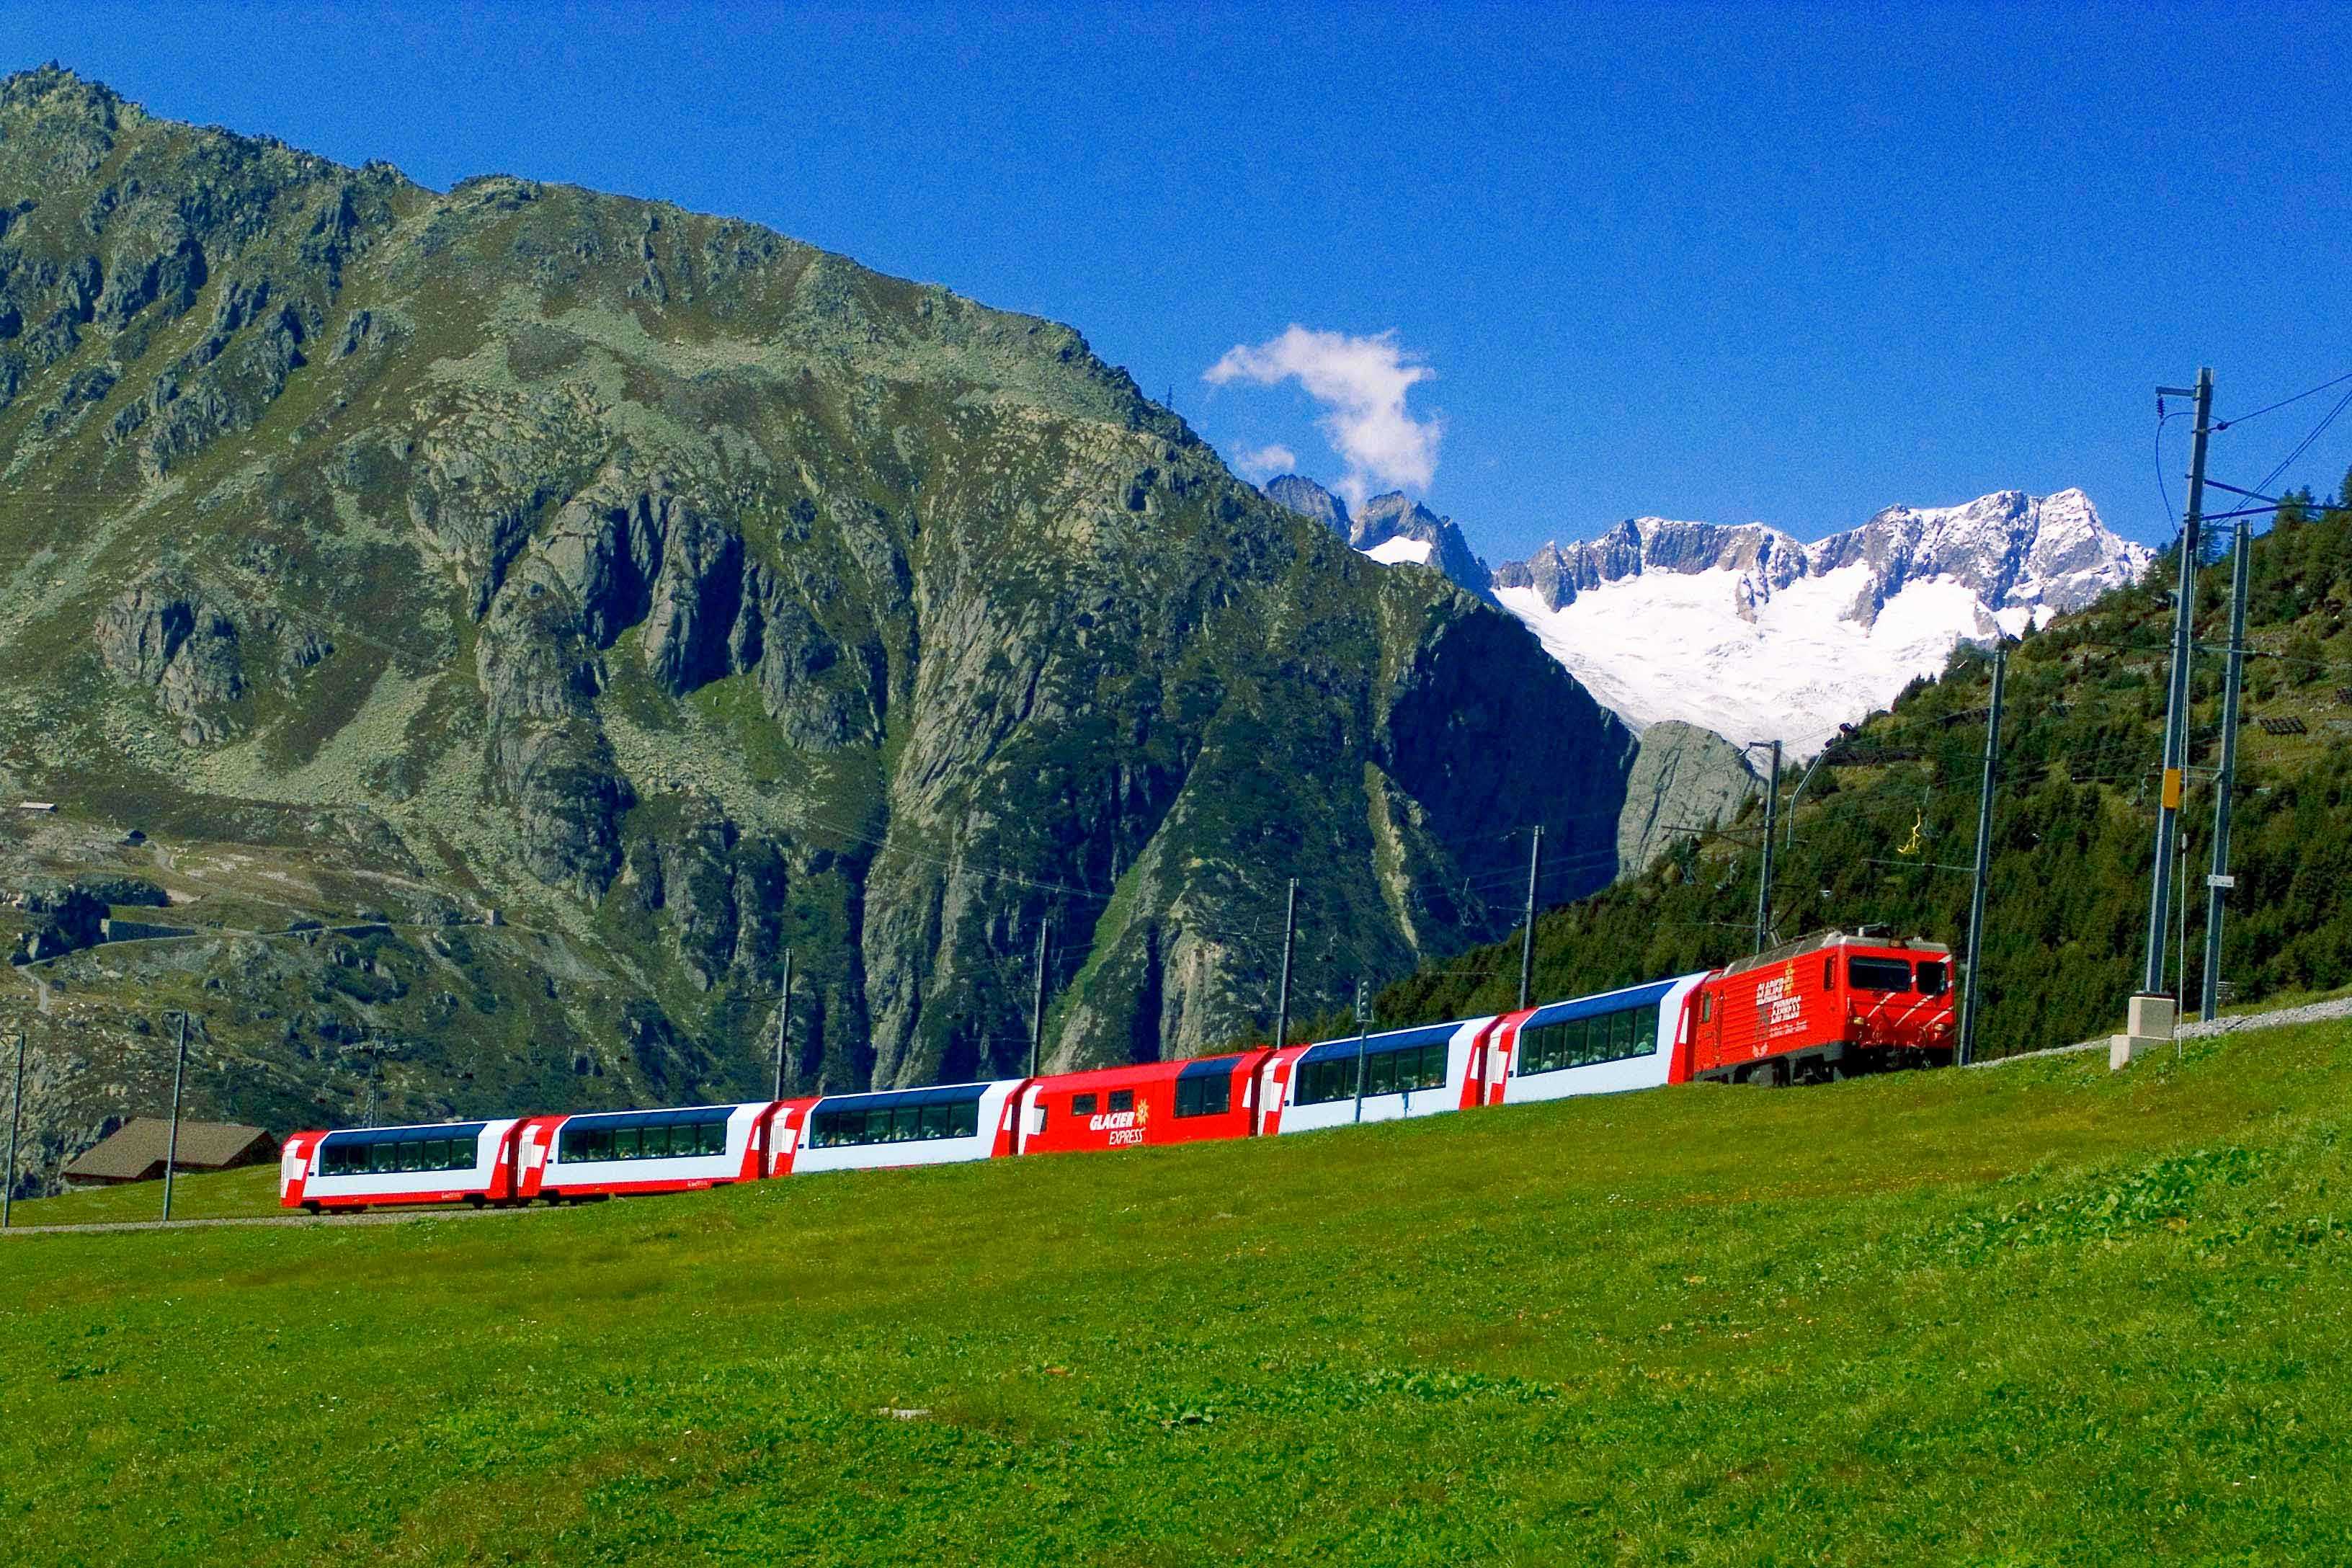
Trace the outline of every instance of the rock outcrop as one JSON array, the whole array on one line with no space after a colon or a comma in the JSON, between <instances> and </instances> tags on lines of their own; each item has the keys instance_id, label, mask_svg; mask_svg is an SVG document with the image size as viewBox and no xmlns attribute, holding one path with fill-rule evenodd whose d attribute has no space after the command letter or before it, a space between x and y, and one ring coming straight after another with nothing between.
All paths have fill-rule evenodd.
<instances>
[{"instance_id":1,"label":"rock outcrop","mask_svg":"<svg viewBox=\"0 0 2352 1568\"><path fill-rule=\"evenodd\" d=\"M157 571L110 600L96 620L95 636L99 654L108 670L125 684L152 688L163 710L178 720L181 738L192 746L219 740L233 728L229 710L247 690L236 623L231 614L180 573Z\"/></svg>"},{"instance_id":2,"label":"rock outcrop","mask_svg":"<svg viewBox=\"0 0 2352 1568\"><path fill-rule=\"evenodd\" d=\"M1624 803L1617 831L1618 876L1637 876L1675 842L1732 820L1744 802L1760 787L1757 775L1739 749L1715 732L1678 721L1665 720L1643 731L1626 782Z\"/></svg>"}]
</instances>

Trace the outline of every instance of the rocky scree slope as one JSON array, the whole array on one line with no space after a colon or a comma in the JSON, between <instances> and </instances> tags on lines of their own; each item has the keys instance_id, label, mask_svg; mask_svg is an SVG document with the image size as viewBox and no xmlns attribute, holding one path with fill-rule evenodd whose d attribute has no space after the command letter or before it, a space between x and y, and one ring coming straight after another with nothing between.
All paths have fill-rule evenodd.
<instances>
[{"instance_id":1,"label":"rocky scree slope","mask_svg":"<svg viewBox=\"0 0 2352 1568\"><path fill-rule=\"evenodd\" d=\"M1633 740L1507 619L1433 576L1384 572L1232 478L1193 434L1065 328L883 276L757 227L655 204L494 175L436 195L381 163L352 171L270 141L173 123L53 68L0 84L0 785L63 804L58 825L0 830L0 874L151 876L205 939L96 948L38 968L49 1010L33 1016L36 1121L67 1143L153 1100L157 1050L135 1016L184 1002L202 1016L192 1106L275 1124L347 1119L368 1094L383 1118L753 1093L763 1085L781 952L797 961L789 1085L838 1089L1000 1073L1026 1059L1031 954L1051 926L1047 1060L1057 1066L1179 1053L1247 1031L1269 1012L1285 877L1307 881L1299 1010L1508 926L1517 830L1536 822L1605 882Z\"/></svg>"}]
</instances>

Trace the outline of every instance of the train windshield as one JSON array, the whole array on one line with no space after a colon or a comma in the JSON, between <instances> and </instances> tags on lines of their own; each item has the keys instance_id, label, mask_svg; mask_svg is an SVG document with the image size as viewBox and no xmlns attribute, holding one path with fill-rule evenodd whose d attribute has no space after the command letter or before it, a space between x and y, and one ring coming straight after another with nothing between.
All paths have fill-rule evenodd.
<instances>
[{"instance_id":1,"label":"train windshield","mask_svg":"<svg viewBox=\"0 0 2352 1568\"><path fill-rule=\"evenodd\" d=\"M1903 992L1912 989L1912 966L1906 961L1856 956L1848 960L1848 977L1850 985L1855 989L1885 992Z\"/></svg>"},{"instance_id":2,"label":"train windshield","mask_svg":"<svg viewBox=\"0 0 2352 1568\"><path fill-rule=\"evenodd\" d=\"M1916 967L1917 987L1920 994L1932 996L1942 994L1948 987L1948 966L1944 962L1922 961Z\"/></svg>"}]
</instances>

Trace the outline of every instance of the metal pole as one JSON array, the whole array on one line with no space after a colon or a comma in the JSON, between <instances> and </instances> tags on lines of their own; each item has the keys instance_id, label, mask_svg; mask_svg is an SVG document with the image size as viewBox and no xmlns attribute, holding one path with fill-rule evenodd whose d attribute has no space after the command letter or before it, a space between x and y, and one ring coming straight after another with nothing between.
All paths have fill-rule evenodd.
<instances>
[{"instance_id":1,"label":"metal pole","mask_svg":"<svg viewBox=\"0 0 2352 1568\"><path fill-rule=\"evenodd\" d=\"M1998 773L1999 742L2005 675L2005 645L1996 642L1973 869L1973 881L1967 942L1967 968L1956 1063L1963 1067L1974 1061L1977 1021L1982 971L1982 944L1994 800Z\"/></svg>"},{"instance_id":2,"label":"metal pole","mask_svg":"<svg viewBox=\"0 0 2352 1568\"><path fill-rule=\"evenodd\" d=\"M783 1096L792 992L792 950L788 945L782 952L782 968L777 1032L773 1100L781 1100Z\"/></svg>"},{"instance_id":3,"label":"metal pole","mask_svg":"<svg viewBox=\"0 0 2352 1568\"><path fill-rule=\"evenodd\" d=\"M2210 868L2207 880L2208 893L2200 1015L2209 1020L2218 1016L2225 894L2233 884L2229 867L2231 820L2242 683L2250 549L2250 520L2240 519L2234 529L2231 632L2226 664L2219 775L2217 780Z\"/></svg>"},{"instance_id":4,"label":"metal pole","mask_svg":"<svg viewBox=\"0 0 2352 1568\"><path fill-rule=\"evenodd\" d=\"M1041 923L1035 966L1033 1026L1028 1077L1039 1077L1046 997L1046 967L1050 922Z\"/></svg>"},{"instance_id":5,"label":"metal pole","mask_svg":"<svg viewBox=\"0 0 2352 1568\"><path fill-rule=\"evenodd\" d=\"M1538 824L1534 829L1529 865L1518 991L1517 1008L1524 1012L1529 1005L1538 890L1544 828Z\"/></svg>"},{"instance_id":6,"label":"metal pole","mask_svg":"<svg viewBox=\"0 0 2352 1568\"><path fill-rule=\"evenodd\" d=\"M2168 905L2185 774L2194 600L2212 388L2210 368L2200 368L2195 389L2195 423L2188 493L2183 520L2171 674L2166 722L2163 779L2157 830L2143 993L2152 994L2165 991L2166 949L2169 934Z\"/></svg>"},{"instance_id":7,"label":"metal pole","mask_svg":"<svg viewBox=\"0 0 2352 1568\"><path fill-rule=\"evenodd\" d=\"M1762 848L1754 942L1754 951L1760 953L1769 943L1775 824L1777 806L1777 783L1781 763L1782 742L1776 740L1769 742L1770 764L1766 782Z\"/></svg>"},{"instance_id":8,"label":"metal pole","mask_svg":"<svg viewBox=\"0 0 2352 1568\"><path fill-rule=\"evenodd\" d=\"M1370 1013L1367 982L1360 978L1357 984L1356 1003L1356 1016L1360 1031L1356 1061L1354 1121L1360 1124L1366 1080L1366 1050Z\"/></svg>"},{"instance_id":9,"label":"metal pole","mask_svg":"<svg viewBox=\"0 0 2352 1568\"><path fill-rule=\"evenodd\" d=\"M10 1226L14 1183L16 1175L26 1050L26 1031L20 1027L16 1062L7 1168L5 1186L0 1186L0 1229Z\"/></svg>"},{"instance_id":10,"label":"metal pole","mask_svg":"<svg viewBox=\"0 0 2352 1568\"><path fill-rule=\"evenodd\" d=\"M2177 846L2175 899L2177 910L2176 928L2178 967L2175 981L2176 1016L2185 1011L2189 994L2186 962L2187 934L2186 868L2188 839L2185 830L2179 835Z\"/></svg>"},{"instance_id":11,"label":"metal pole","mask_svg":"<svg viewBox=\"0 0 2352 1568\"><path fill-rule=\"evenodd\" d=\"M1815 754L1801 776L1799 784L1791 795L1789 821L1783 832L1783 847L1791 847L1793 843L1794 812L1816 771L1822 763L1830 749L1837 742L1833 740Z\"/></svg>"},{"instance_id":12,"label":"metal pole","mask_svg":"<svg viewBox=\"0 0 2352 1568\"><path fill-rule=\"evenodd\" d=\"M1277 1050L1286 1044L1295 943L1298 883L1296 878L1288 880L1286 918L1286 926L1277 1005L1277 1017L1273 1044Z\"/></svg>"},{"instance_id":13,"label":"metal pole","mask_svg":"<svg viewBox=\"0 0 2352 1568\"><path fill-rule=\"evenodd\" d=\"M188 1015L183 1010L179 1013L178 1039L175 1065L174 1082L162 1207L162 1219L167 1223L171 1217L177 1144L186 1053Z\"/></svg>"}]
</instances>

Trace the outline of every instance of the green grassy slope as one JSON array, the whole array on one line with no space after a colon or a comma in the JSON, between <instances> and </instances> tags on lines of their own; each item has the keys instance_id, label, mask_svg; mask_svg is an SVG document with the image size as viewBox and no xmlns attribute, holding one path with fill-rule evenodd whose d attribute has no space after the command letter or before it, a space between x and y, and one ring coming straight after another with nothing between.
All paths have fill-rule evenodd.
<instances>
[{"instance_id":1,"label":"green grassy slope","mask_svg":"<svg viewBox=\"0 0 2352 1568\"><path fill-rule=\"evenodd\" d=\"M695 1555L803 1563L1589 1562L2339 1562L2352 1550L2352 1395L2332 1373L2352 1294L2340 1121L2352 1033L2329 1026L2200 1045L2113 1077L2084 1056L1779 1094L1698 1088L1249 1144L787 1183L509 1220L26 1237L6 1243L1 1277L0 1558L24 1562L385 1560L614 1563Z\"/></svg>"},{"instance_id":2,"label":"green grassy slope","mask_svg":"<svg viewBox=\"0 0 2352 1568\"><path fill-rule=\"evenodd\" d=\"M278 1202L278 1164L274 1162L222 1173L181 1173L173 1183L174 1219L209 1219L283 1214ZM107 1224L156 1220L161 1210L162 1183L141 1182L16 1202L12 1210L13 1222L26 1226Z\"/></svg>"}]
</instances>

